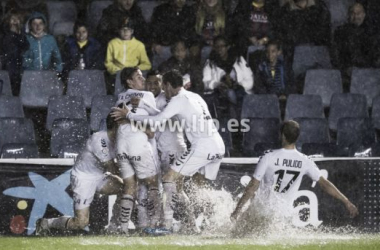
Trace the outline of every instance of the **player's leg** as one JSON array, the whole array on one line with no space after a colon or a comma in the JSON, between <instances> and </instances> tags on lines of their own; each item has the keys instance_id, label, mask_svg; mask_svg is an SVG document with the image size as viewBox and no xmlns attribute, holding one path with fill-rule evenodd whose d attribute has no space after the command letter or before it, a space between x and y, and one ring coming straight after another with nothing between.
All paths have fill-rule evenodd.
<instances>
[{"instance_id":1,"label":"player's leg","mask_svg":"<svg viewBox=\"0 0 380 250\"><path fill-rule=\"evenodd\" d=\"M148 188L147 203L147 207L150 220L149 228L154 228L158 226L160 218L162 211L161 198L159 188L159 184L158 177L159 176L156 175L149 177L142 180L147 186Z\"/></svg>"},{"instance_id":2,"label":"player's leg","mask_svg":"<svg viewBox=\"0 0 380 250\"><path fill-rule=\"evenodd\" d=\"M138 201L137 209L138 213L138 223L137 228L142 230L143 229L149 226L148 205L148 189L147 185L143 182L142 181L138 181L137 201Z\"/></svg>"},{"instance_id":3,"label":"player's leg","mask_svg":"<svg viewBox=\"0 0 380 250\"><path fill-rule=\"evenodd\" d=\"M120 217L120 221L122 230L124 233L128 233L128 226L132 213L135 201L136 186L137 184L136 179L134 174L133 176L126 178L123 179L124 184L123 189L123 194L121 195L120 202L120 210L121 208Z\"/></svg>"}]
</instances>

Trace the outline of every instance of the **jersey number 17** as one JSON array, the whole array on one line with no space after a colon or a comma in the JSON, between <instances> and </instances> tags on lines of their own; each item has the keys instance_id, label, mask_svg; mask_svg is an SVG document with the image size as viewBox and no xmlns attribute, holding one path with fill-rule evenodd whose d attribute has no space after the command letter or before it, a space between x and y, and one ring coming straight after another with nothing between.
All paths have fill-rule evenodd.
<instances>
[{"instance_id":1,"label":"jersey number 17","mask_svg":"<svg viewBox=\"0 0 380 250\"><path fill-rule=\"evenodd\" d=\"M300 174L301 173L297 171L293 171L287 170L288 171L283 170L279 170L274 173L279 176L278 177L274 190L274 191L279 192L280 192L280 188L285 174L293 175L293 177L287 185L282 189L281 193L285 193L291 186Z\"/></svg>"}]
</instances>

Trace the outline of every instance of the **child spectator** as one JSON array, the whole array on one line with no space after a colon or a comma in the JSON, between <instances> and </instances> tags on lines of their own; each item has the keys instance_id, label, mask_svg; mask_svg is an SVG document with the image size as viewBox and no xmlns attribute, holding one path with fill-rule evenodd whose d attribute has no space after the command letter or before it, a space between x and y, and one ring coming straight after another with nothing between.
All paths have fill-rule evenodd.
<instances>
[{"instance_id":1,"label":"child spectator","mask_svg":"<svg viewBox=\"0 0 380 250\"><path fill-rule=\"evenodd\" d=\"M103 45L107 45L109 41L118 36L120 24L126 17L129 17L136 25L134 32L134 36L139 40L145 43L147 42L148 32L148 27L144 18L142 14L141 8L137 5L136 0L114 0L114 3L104 9L99 24L97 28L97 38Z\"/></svg>"},{"instance_id":2,"label":"child spectator","mask_svg":"<svg viewBox=\"0 0 380 250\"><path fill-rule=\"evenodd\" d=\"M6 16L3 24L3 28L4 34L1 41L1 51L2 65L4 69L8 71L10 77L12 92L14 96L18 96L20 89L22 66L22 57L23 53L29 49L29 44L24 33L23 28L23 23L22 14L18 12L14 11L10 11Z\"/></svg>"},{"instance_id":3,"label":"child spectator","mask_svg":"<svg viewBox=\"0 0 380 250\"><path fill-rule=\"evenodd\" d=\"M147 55L144 44L138 40L133 36L134 32L134 24L132 20L126 19L126 21L120 26L119 31L119 37L114 39L109 42L106 55L105 66L107 70L110 75L115 75L119 71L126 67L133 67L137 66L141 70L151 70L151 64Z\"/></svg>"},{"instance_id":4,"label":"child spectator","mask_svg":"<svg viewBox=\"0 0 380 250\"><path fill-rule=\"evenodd\" d=\"M100 44L95 38L89 37L87 25L81 22L77 22L74 26L74 36L68 37L66 40L64 56L65 65L64 70L66 76L69 71L76 69L104 69L104 56L103 51Z\"/></svg>"},{"instance_id":5,"label":"child spectator","mask_svg":"<svg viewBox=\"0 0 380 250\"><path fill-rule=\"evenodd\" d=\"M266 56L262 62L260 62L256 71L256 83L254 89L254 94L274 94L278 95L281 100L285 100L290 90L287 84L284 63L282 56L281 45L276 41L270 41L266 47Z\"/></svg>"},{"instance_id":6,"label":"child spectator","mask_svg":"<svg viewBox=\"0 0 380 250\"><path fill-rule=\"evenodd\" d=\"M199 93L203 92L202 75L201 69L199 65L195 65L191 59L190 61L188 50L184 41L176 41L171 48L172 57L160 65L158 69L161 74L163 74L168 71L175 69L178 70L184 77L187 73L190 77L190 81L191 85L186 87L190 90L194 92Z\"/></svg>"},{"instance_id":7,"label":"child spectator","mask_svg":"<svg viewBox=\"0 0 380 250\"><path fill-rule=\"evenodd\" d=\"M46 18L43 14L36 12L29 17L28 23L30 31L27 35L27 39L31 47L24 53L23 58L23 68L26 70L54 70L58 72L62 72L62 61L60 52L55 39L52 35L47 34L45 30L47 26Z\"/></svg>"},{"instance_id":8,"label":"child spectator","mask_svg":"<svg viewBox=\"0 0 380 250\"><path fill-rule=\"evenodd\" d=\"M213 50L210 55L203 70L203 79L205 95L212 95L221 116L227 110L227 116L231 117L238 118L240 113L244 95L251 92L254 82L253 74L250 68L248 67L244 57L238 56L230 46L230 44L224 36L217 36L214 40Z\"/></svg>"}]
</instances>

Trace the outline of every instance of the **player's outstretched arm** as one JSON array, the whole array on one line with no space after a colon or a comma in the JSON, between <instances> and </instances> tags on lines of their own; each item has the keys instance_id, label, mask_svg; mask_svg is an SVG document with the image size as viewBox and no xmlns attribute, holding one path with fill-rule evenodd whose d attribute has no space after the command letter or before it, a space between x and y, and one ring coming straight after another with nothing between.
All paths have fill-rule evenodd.
<instances>
[{"instance_id":1,"label":"player's outstretched arm","mask_svg":"<svg viewBox=\"0 0 380 250\"><path fill-rule=\"evenodd\" d=\"M321 176L318 182L321 188L331 196L339 200L344 204L346 208L349 212L351 218L352 218L356 217L359 213L358 210L355 205L351 203L349 199L338 190L333 183Z\"/></svg>"},{"instance_id":2,"label":"player's outstretched arm","mask_svg":"<svg viewBox=\"0 0 380 250\"><path fill-rule=\"evenodd\" d=\"M127 114L131 111L127 107L124 102L123 104L123 108L116 107L112 107L111 110L112 110L111 115L111 117L113 117L115 121L126 119Z\"/></svg>"},{"instance_id":3,"label":"player's outstretched arm","mask_svg":"<svg viewBox=\"0 0 380 250\"><path fill-rule=\"evenodd\" d=\"M254 198L256 192L259 187L260 183L260 181L254 178L252 178L252 179L247 186L242 197L241 198L238 203L237 206L234 211L231 215L231 220L233 221L237 219L240 214L242 209L249 199Z\"/></svg>"}]
</instances>

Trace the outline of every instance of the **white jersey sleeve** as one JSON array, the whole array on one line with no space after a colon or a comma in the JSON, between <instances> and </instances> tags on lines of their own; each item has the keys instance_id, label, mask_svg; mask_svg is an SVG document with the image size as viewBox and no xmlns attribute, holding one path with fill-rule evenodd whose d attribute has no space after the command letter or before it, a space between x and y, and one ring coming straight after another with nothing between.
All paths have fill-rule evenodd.
<instances>
[{"instance_id":1,"label":"white jersey sleeve","mask_svg":"<svg viewBox=\"0 0 380 250\"><path fill-rule=\"evenodd\" d=\"M265 154L260 157L254 173L253 176L256 180L261 181L265 174L267 170L268 166L267 161L269 152L266 152Z\"/></svg>"},{"instance_id":2,"label":"white jersey sleeve","mask_svg":"<svg viewBox=\"0 0 380 250\"><path fill-rule=\"evenodd\" d=\"M314 181L319 181L319 180L321 176L321 172L319 168L317 166L314 161L312 161L309 157L308 159L308 168L306 174L308 176Z\"/></svg>"},{"instance_id":3,"label":"white jersey sleeve","mask_svg":"<svg viewBox=\"0 0 380 250\"><path fill-rule=\"evenodd\" d=\"M97 136L93 136L91 142L90 146L91 148L91 153L97 158L99 162L104 163L109 161L113 159L115 157L114 156L111 151L112 149L109 144L110 144L110 140L109 142L108 137L102 136L103 137Z\"/></svg>"}]
</instances>

